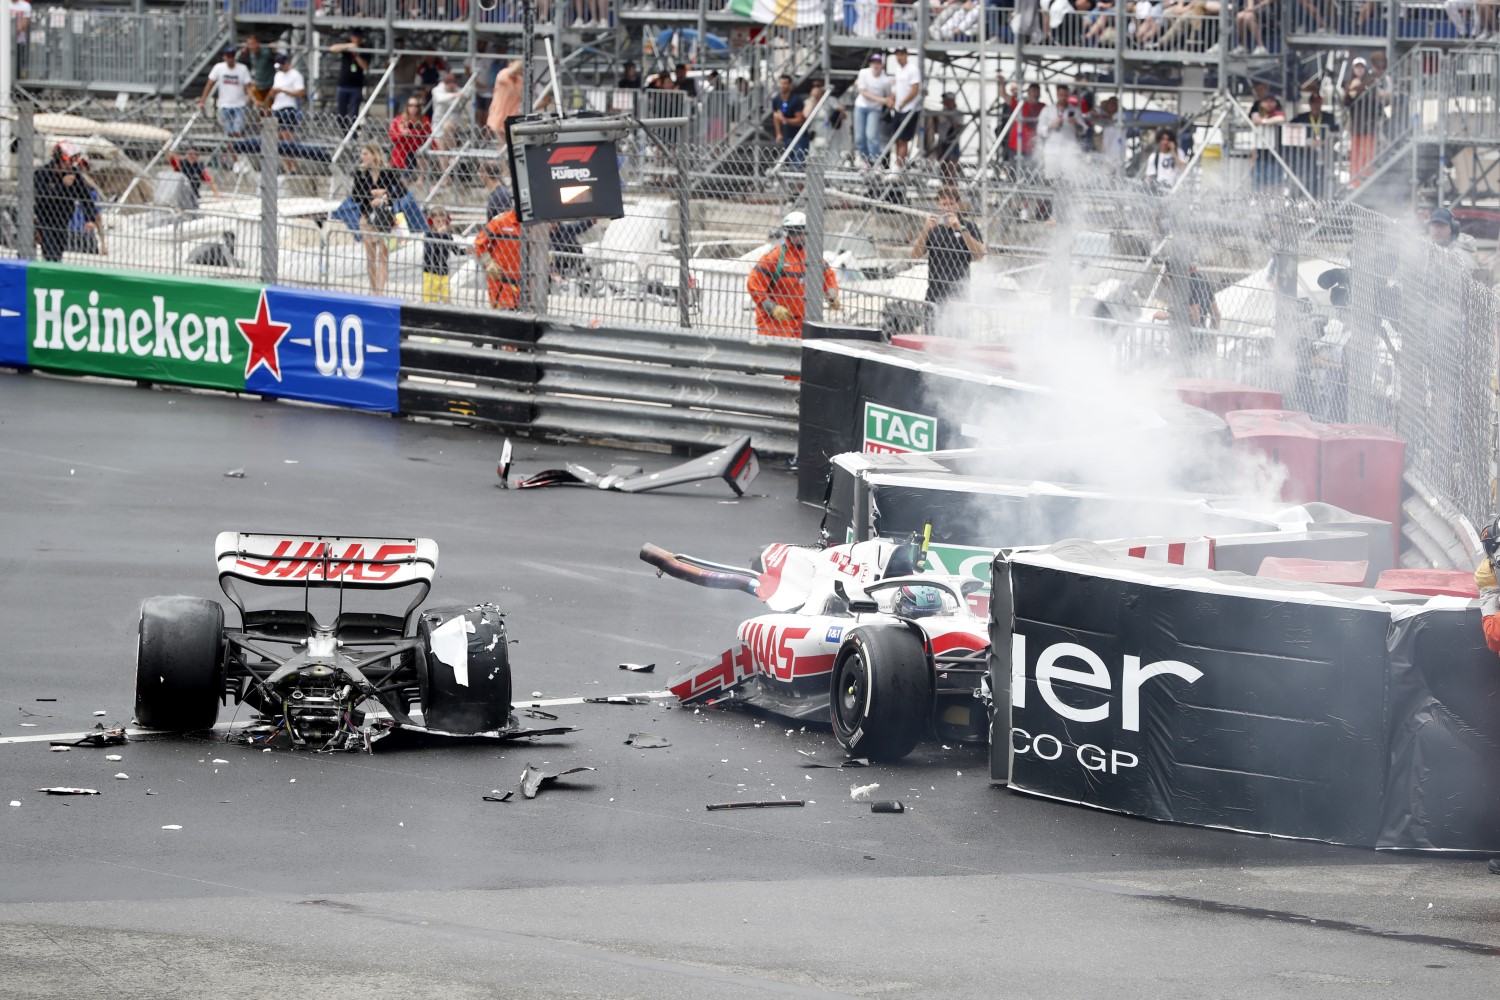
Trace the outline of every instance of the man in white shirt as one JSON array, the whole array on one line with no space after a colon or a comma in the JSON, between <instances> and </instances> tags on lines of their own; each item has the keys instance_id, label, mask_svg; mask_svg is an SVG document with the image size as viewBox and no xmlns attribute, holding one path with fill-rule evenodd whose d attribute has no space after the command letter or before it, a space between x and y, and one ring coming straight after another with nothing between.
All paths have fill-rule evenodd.
<instances>
[{"instance_id":1,"label":"man in white shirt","mask_svg":"<svg viewBox=\"0 0 1500 1000\"><path fill-rule=\"evenodd\" d=\"M301 102L306 93L304 76L294 68L290 54L280 54L276 60L277 70L269 93L271 110L277 121L279 131L288 137L301 123Z\"/></svg>"},{"instance_id":2,"label":"man in white shirt","mask_svg":"<svg viewBox=\"0 0 1500 1000\"><path fill-rule=\"evenodd\" d=\"M251 82L251 74L247 67L238 62L234 48L225 48L221 62L213 67L197 104L199 108L203 107L210 92L218 84L217 102L218 116L226 135L232 138L244 135L245 111L248 101L248 88Z\"/></svg>"},{"instance_id":3,"label":"man in white shirt","mask_svg":"<svg viewBox=\"0 0 1500 1000\"><path fill-rule=\"evenodd\" d=\"M896 155L898 167L902 167L906 164L910 142L915 138L918 130L922 100L922 82L920 69L915 60L911 60L905 47L898 47L893 53L897 65L893 73L894 107L896 119Z\"/></svg>"},{"instance_id":4,"label":"man in white shirt","mask_svg":"<svg viewBox=\"0 0 1500 1000\"><path fill-rule=\"evenodd\" d=\"M439 83L433 90L431 96L431 119L435 132L440 130L454 110L454 106L462 92L457 82L456 74L449 72L444 74Z\"/></svg>"},{"instance_id":5,"label":"man in white shirt","mask_svg":"<svg viewBox=\"0 0 1500 1000\"><path fill-rule=\"evenodd\" d=\"M870 55L868 65L858 73L854 87L856 97L854 104L855 148L863 167L868 168L877 164L883 147L880 125L882 111L894 107L893 84L891 75L885 73L883 58L879 51Z\"/></svg>"},{"instance_id":6,"label":"man in white shirt","mask_svg":"<svg viewBox=\"0 0 1500 1000\"><path fill-rule=\"evenodd\" d=\"M1065 137L1076 145L1083 129L1076 105L1071 104L1072 97L1069 85L1059 84L1056 88L1056 102L1046 107L1039 115L1037 123L1038 136L1045 145L1055 137Z\"/></svg>"}]
</instances>

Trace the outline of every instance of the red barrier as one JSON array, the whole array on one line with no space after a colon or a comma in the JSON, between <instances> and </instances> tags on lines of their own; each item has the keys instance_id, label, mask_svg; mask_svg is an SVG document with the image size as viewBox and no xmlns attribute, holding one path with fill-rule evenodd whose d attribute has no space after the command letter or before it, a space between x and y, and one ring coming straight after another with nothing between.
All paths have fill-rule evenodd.
<instances>
[{"instance_id":1,"label":"red barrier","mask_svg":"<svg viewBox=\"0 0 1500 1000\"><path fill-rule=\"evenodd\" d=\"M1450 596L1468 598L1478 598L1479 592L1472 574L1464 571L1424 569L1389 569L1380 574L1376 585L1378 589L1428 596Z\"/></svg>"},{"instance_id":2,"label":"red barrier","mask_svg":"<svg viewBox=\"0 0 1500 1000\"><path fill-rule=\"evenodd\" d=\"M1322 436L1320 470L1321 500L1350 512L1380 519L1399 526L1402 518L1403 478L1405 442L1383 428L1351 424L1331 424L1318 427ZM1399 532L1394 538L1399 552Z\"/></svg>"},{"instance_id":3,"label":"red barrier","mask_svg":"<svg viewBox=\"0 0 1500 1000\"><path fill-rule=\"evenodd\" d=\"M925 352L933 356L975 364L996 371L1009 373L1014 371L1014 364L1010 351L1002 345L977 343L958 338L917 334L900 334L892 336L890 343L894 346Z\"/></svg>"},{"instance_id":4,"label":"red barrier","mask_svg":"<svg viewBox=\"0 0 1500 1000\"><path fill-rule=\"evenodd\" d=\"M1178 397L1183 403L1209 411L1223 418L1230 412L1242 410L1282 410L1284 401L1280 393L1229 381L1208 379L1175 379L1175 386Z\"/></svg>"},{"instance_id":5,"label":"red barrier","mask_svg":"<svg viewBox=\"0 0 1500 1000\"><path fill-rule=\"evenodd\" d=\"M1232 434L1235 450L1261 453L1286 468L1287 478L1282 487L1281 499L1293 502L1317 501L1321 496L1320 481L1321 470L1320 455L1321 437L1317 426L1305 413L1283 410L1239 410L1230 412L1224 417Z\"/></svg>"},{"instance_id":6,"label":"red barrier","mask_svg":"<svg viewBox=\"0 0 1500 1000\"><path fill-rule=\"evenodd\" d=\"M1258 577L1297 582L1318 583L1349 586L1363 586L1368 575L1369 561L1346 561L1324 560L1284 557L1267 557L1262 562L1257 572Z\"/></svg>"}]
</instances>

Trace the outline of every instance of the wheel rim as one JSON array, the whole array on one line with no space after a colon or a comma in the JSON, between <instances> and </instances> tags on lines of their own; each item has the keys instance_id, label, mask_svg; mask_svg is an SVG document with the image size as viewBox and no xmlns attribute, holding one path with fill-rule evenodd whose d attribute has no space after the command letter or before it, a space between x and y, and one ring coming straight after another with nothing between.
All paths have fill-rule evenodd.
<instances>
[{"instance_id":1,"label":"wheel rim","mask_svg":"<svg viewBox=\"0 0 1500 1000\"><path fill-rule=\"evenodd\" d=\"M861 654L853 651L844 661L840 669L834 694L834 709L841 729L848 734L860 729L867 695L867 674Z\"/></svg>"}]
</instances>

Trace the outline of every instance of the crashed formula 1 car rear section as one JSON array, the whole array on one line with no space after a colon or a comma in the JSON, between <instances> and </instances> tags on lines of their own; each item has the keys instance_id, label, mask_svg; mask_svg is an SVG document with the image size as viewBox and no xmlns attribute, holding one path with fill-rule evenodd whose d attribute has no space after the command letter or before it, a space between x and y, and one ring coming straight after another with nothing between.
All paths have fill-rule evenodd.
<instances>
[{"instance_id":1,"label":"crashed formula 1 car rear section","mask_svg":"<svg viewBox=\"0 0 1500 1000\"><path fill-rule=\"evenodd\" d=\"M438 554L436 542L422 538L364 538L222 532L214 545L220 586L240 615L240 627L226 627L223 607L218 601L182 596L153 597L142 603L139 625L135 715L143 727L182 732L211 728L225 700L252 705L268 723L270 735L285 734L294 745L316 749L364 749L392 727L450 736L540 735L520 728L511 714L511 677L504 615L494 604L418 609L430 589ZM382 593L398 592L394 610L351 610L345 600L357 594L364 604L377 604ZM373 733L365 724L363 707L374 701L390 716L385 730ZM335 606L330 612L312 610L315 596ZM420 706L422 724L411 719L412 706Z\"/></svg>"},{"instance_id":2,"label":"crashed formula 1 car rear section","mask_svg":"<svg viewBox=\"0 0 1500 1000\"><path fill-rule=\"evenodd\" d=\"M983 584L974 579L923 572L923 554L917 545L876 540L822 549L776 544L764 550L754 568L736 568L646 545L639 556L659 571L705 587L741 590L761 598L772 611L740 623L734 644L719 657L673 680L669 687L685 704L738 701L796 720L828 720L839 742L852 752L875 759L900 759L932 731L944 739L983 742L988 738L989 719L987 622L972 607Z\"/></svg>"}]
</instances>

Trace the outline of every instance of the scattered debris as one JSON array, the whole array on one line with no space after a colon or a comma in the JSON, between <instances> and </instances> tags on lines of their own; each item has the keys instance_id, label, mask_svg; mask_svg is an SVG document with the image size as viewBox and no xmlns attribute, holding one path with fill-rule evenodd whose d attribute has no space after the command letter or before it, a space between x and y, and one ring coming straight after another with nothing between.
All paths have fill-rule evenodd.
<instances>
[{"instance_id":1,"label":"scattered debris","mask_svg":"<svg viewBox=\"0 0 1500 1000\"><path fill-rule=\"evenodd\" d=\"M36 728L38 724L32 723L28 723L24 722L19 724L21 727L28 728Z\"/></svg>"},{"instance_id":2,"label":"scattered debris","mask_svg":"<svg viewBox=\"0 0 1500 1000\"><path fill-rule=\"evenodd\" d=\"M129 780L129 775L123 772L114 774L114 778L118 780Z\"/></svg>"},{"instance_id":3,"label":"scattered debris","mask_svg":"<svg viewBox=\"0 0 1500 1000\"><path fill-rule=\"evenodd\" d=\"M66 745L52 745L49 750L55 753L70 752L71 747Z\"/></svg>"},{"instance_id":4,"label":"scattered debris","mask_svg":"<svg viewBox=\"0 0 1500 1000\"><path fill-rule=\"evenodd\" d=\"M580 772L597 770L593 767L587 766L576 767L555 773L546 773L528 764L521 776L521 790L524 797L531 800L536 797L540 790L550 786L562 777Z\"/></svg>"},{"instance_id":5,"label":"scattered debris","mask_svg":"<svg viewBox=\"0 0 1500 1000\"><path fill-rule=\"evenodd\" d=\"M58 699L54 697L39 697L35 699L38 702L57 702Z\"/></svg>"},{"instance_id":6,"label":"scattered debris","mask_svg":"<svg viewBox=\"0 0 1500 1000\"><path fill-rule=\"evenodd\" d=\"M97 710L92 713L94 717L103 717L107 715L107 712L103 710Z\"/></svg>"},{"instance_id":7,"label":"scattered debris","mask_svg":"<svg viewBox=\"0 0 1500 1000\"><path fill-rule=\"evenodd\" d=\"M871 803L871 812L882 814L898 814L904 812L904 806L901 801L877 801Z\"/></svg>"},{"instance_id":8,"label":"scattered debris","mask_svg":"<svg viewBox=\"0 0 1500 1000\"><path fill-rule=\"evenodd\" d=\"M631 695L615 695L611 696L583 698L583 702L590 704L617 704L628 705L651 704L651 699L645 696Z\"/></svg>"},{"instance_id":9,"label":"scattered debris","mask_svg":"<svg viewBox=\"0 0 1500 1000\"><path fill-rule=\"evenodd\" d=\"M223 473L223 478L240 479L244 479L246 475L244 467L242 467L229 470Z\"/></svg>"},{"instance_id":10,"label":"scattered debris","mask_svg":"<svg viewBox=\"0 0 1500 1000\"><path fill-rule=\"evenodd\" d=\"M482 796L482 801L502 803L507 802L515 795L513 790L506 791L502 793L498 790L493 790L490 794Z\"/></svg>"},{"instance_id":11,"label":"scattered debris","mask_svg":"<svg viewBox=\"0 0 1500 1000\"><path fill-rule=\"evenodd\" d=\"M216 765L221 764L226 764L229 762L227 760L218 758L213 758L211 763Z\"/></svg>"},{"instance_id":12,"label":"scattered debris","mask_svg":"<svg viewBox=\"0 0 1500 1000\"><path fill-rule=\"evenodd\" d=\"M557 721L560 717L554 714L537 709L529 709L523 714L527 717L545 721Z\"/></svg>"},{"instance_id":13,"label":"scattered debris","mask_svg":"<svg viewBox=\"0 0 1500 1000\"><path fill-rule=\"evenodd\" d=\"M161 826L161 830L171 830L173 831L182 829L182 825L172 824Z\"/></svg>"},{"instance_id":14,"label":"scattered debris","mask_svg":"<svg viewBox=\"0 0 1500 1000\"><path fill-rule=\"evenodd\" d=\"M643 664L631 663L619 663L619 669L638 673L649 673L654 672L655 662Z\"/></svg>"},{"instance_id":15,"label":"scattered debris","mask_svg":"<svg viewBox=\"0 0 1500 1000\"><path fill-rule=\"evenodd\" d=\"M546 470L517 481L515 485L521 489L555 486L574 486L629 493L639 493L697 482L718 479L726 483L737 496L743 496L746 488L759 471L758 461L748 435L718 450L662 471L648 474L642 468L631 466L615 466L600 474L580 465L570 463L563 469ZM508 487L508 469L502 454L501 482Z\"/></svg>"},{"instance_id":16,"label":"scattered debris","mask_svg":"<svg viewBox=\"0 0 1500 1000\"><path fill-rule=\"evenodd\" d=\"M440 744L505 741L562 735L578 731L577 727L563 726L539 729L522 728L513 714L506 729L474 733L454 733L430 728L411 723L403 723L392 720L378 720L366 726L362 733L363 744L345 747L350 750L366 749L373 753L376 743L380 744L382 749Z\"/></svg>"},{"instance_id":17,"label":"scattered debris","mask_svg":"<svg viewBox=\"0 0 1500 1000\"><path fill-rule=\"evenodd\" d=\"M705 807L709 811L752 808L799 807L806 805L803 799L782 799L780 800L758 800L710 804Z\"/></svg>"},{"instance_id":18,"label":"scattered debris","mask_svg":"<svg viewBox=\"0 0 1500 1000\"><path fill-rule=\"evenodd\" d=\"M543 697L543 692L538 690L532 692L531 697L535 699L539 699Z\"/></svg>"},{"instance_id":19,"label":"scattered debris","mask_svg":"<svg viewBox=\"0 0 1500 1000\"><path fill-rule=\"evenodd\" d=\"M512 464L513 452L512 445L508 437L503 443L501 454L497 466L497 472L500 482L500 488L509 489L509 476Z\"/></svg>"},{"instance_id":20,"label":"scattered debris","mask_svg":"<svg viewBox=\"0 0 1500 1000\"><path fill-rule=\"evenodd\" d=\"M870 801L874 792L881 788L878 783L871 783L871 784L860 786L851 786L850 796L853 801Z\"/></svg>"},{"instance_id":21,"label":"scattered debris","mask_svg":"<svg viewBox=\"0 0 1500 1000\"><path fill-rule=\"evenodd\" d=\"M12 807L20 807L22 803L18 800L11 800L9 804Z\"/></svg>"},{"instance_id":22,"label":"scattered debris","mask_svg":"<svg viewBox=\"0 0 1500 1000\"><path fill-rule=\"evenodd\" d=\"M871 766L868 758L852 758L836 764L815 762L805 762L801 767L806 768L835 769L852 768L862 768Z\"/></svg>"},{"instance_id":23,"label":"scattered debris","mask_svg":"<svg viewBox=\"0 0 1500 1000\"><path fill-rule=\"evenodd\" d=\"M641 733L631 733L624 743L640 749L669 747L671 744L666 739L653 735Z\"/></svg>"},{"instance_id":24,"label":"scattered debris","mask_svg":"<svg viewBox=\"0 0 1500 1000\"><path fill-rule=\"evenodd\" d=\"M105 759L106 761L115 762L121 761L123 759L122 755L116 754L109 754L111 755L106 755Z\"/></svg>"},{"instance_id":25,"label":"scattered debris","mask_svg":"<svg viewBox=\"0 0 1500 1000\"><path fill-rule=\"evenodd\" d=\"M92 789L64 787L60 786L56 787L42 788L36 790L51 795L100 795L99 791Z\"/></svg>"},{"instance_id":26,"label":"scattered debris","mask_svg":"<svg viewBox=\"0 0 1500 1000\"><path fill-rule=\"evenodd\" d=\"M107 729L100 723L96 731L88 734L75 741L52 741L50 745L55 748L60 747L84 747L99 748L118 745L123 745L129 742L124 727Z\"/></svg>"}]
</instances>

